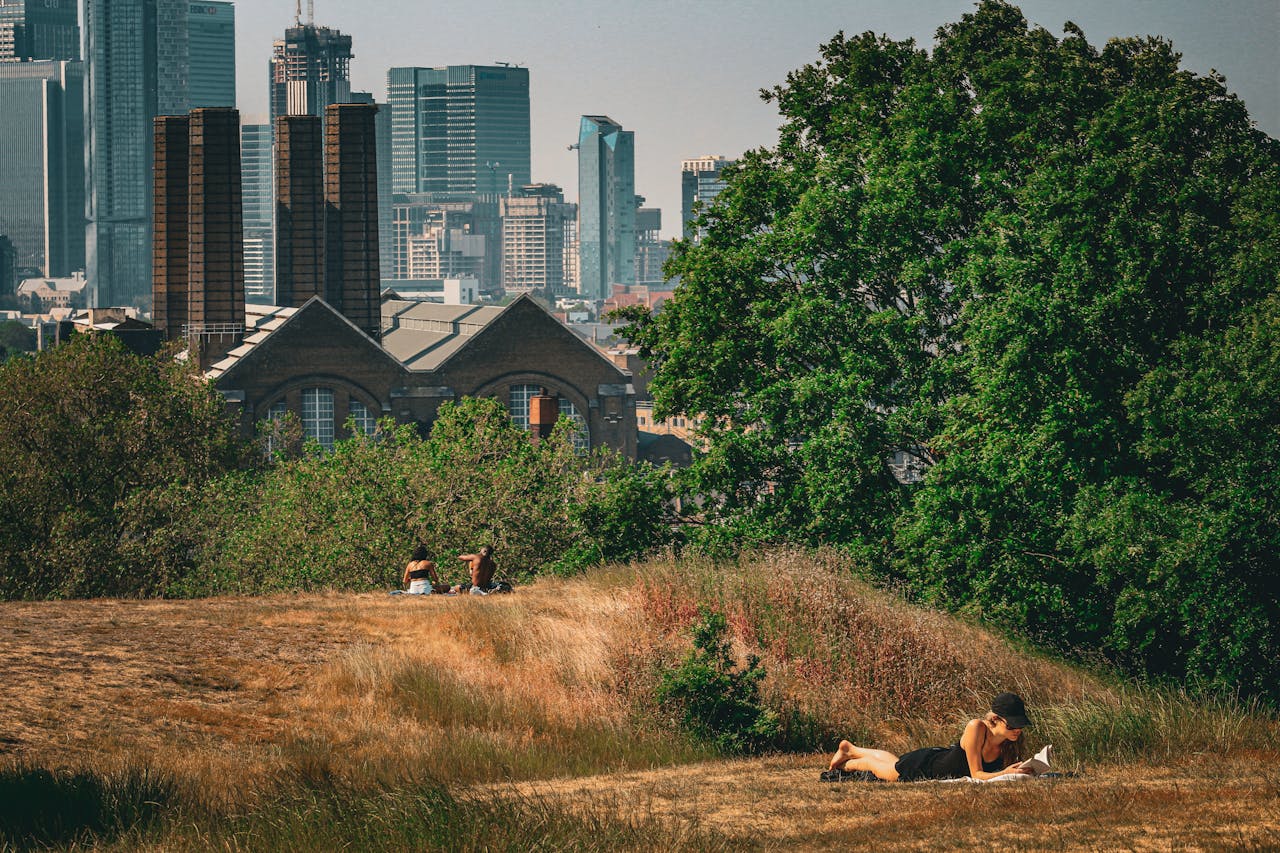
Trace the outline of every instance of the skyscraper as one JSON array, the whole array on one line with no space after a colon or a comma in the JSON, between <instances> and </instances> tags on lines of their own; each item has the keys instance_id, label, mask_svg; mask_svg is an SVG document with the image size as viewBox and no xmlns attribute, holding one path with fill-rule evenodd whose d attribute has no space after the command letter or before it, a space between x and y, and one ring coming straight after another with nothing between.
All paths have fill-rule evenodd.
<instances>
[{"instance_id":1,"label":"skyscraper","mask_svg":"<svg viewBox=\"0 0 1280 853\"><path fill-rule=\"evenodd\" d=\"M86 73L86 189L87 193L86 272L95 306L128 305L148 308L151 300L152 121L155 116L187 113L188 93L188 0L82 0Z\"/></svg>"},{"instance_id":2,"label":"skyscraper","mask_svg":"<svg viewBox=\"0 0 1280 853\"><path fill-rule=\"evenodd\" d=\"M682 160L682 214L683 236L687 239L695 237L692 221L694 216L693 208L696 202L706 206L724 189L725 185L722 174L724 168L737 162L718 155L708 155L703 157Z\"/></svg>"},{"instance_id":3,"label":"skyscraper","mask_svg":"<svg viewBox=\"0 0 1280 853\"><path fill-rule=\"evenodd\" d=\"M268 124L244 124L241 129L242 190L245 262L245 297L247 302L270 304L274 302L274 195L272 129Z\"/></svg>"},{"instance_id":4,"label":"skyscraper","mask_svg":"<svg viewBox=\"0 0 1280 853\"><path fill-rule=\"evenodd\" d=\"M578 144L579 172L579 293L588 299L601 300L610 297L613 284L633 284L635 280L636 228L636 203L634 173L634 135L606 116L582 116Z\"/></svg>"},{"instance_id":5,"label":"skyscraper","mask_svg":"<svg viewBox=\"0 0 1280 853\"><path fill-rule=\"evenodd\" d=\"M189 100L191 109L210 107L236 107L235 42L235 10L233 4L224 0L201 0L190 3L188 20L190 73L189 84Z\"/></svg>"},{"instance_id":6,"label":"skyscraper","mask_svg":"<svg viewBox=\"0 0 1280 853\"><path fill-rule=\"evenodd\" d=\"M0 62L0 232L8 235L16 251L18 267L39 269L46 277L60 277L85 267L83 84L83 64L77 61Z\"/></svg>"},{"instance_id":7,"label":"skyscraper","mask_svg":"<svg viewBox=\"0 0 1280 853\"><path fill-rule=\"evenodd\" d=\"M80 58L80 38L77 14L77 0L0 0L0 59L39 60L74 60Z\"/></svg>"},{"instance_id":8,"label":"skyscraper","mask_svg":"<svg viewBox=\"0 0 1280 853\"><path fill-rule=\"evenodd\" d=\"M494 201L510 189L530 183L530 118L528 69L518 67L462 65L433 68L405 67L393 68L388 71L388 99L391 110L392 160L392 190L397 193L446 193L483 197Z\"/></svg>"},{"instance_id":9,"label":"skyscraper","mask_svg":"<svg viewBox=\"0 0 1280 853\"><path fill-rule=\"evenodd\" d=\"M324 119L324 111L329 104L350 102L349 66L352 55L352 38L336 30L298 22L286 30L285 38L274 42L273 55L269 63L269 102L271 122L283 115L313 115Z\"/></svg>"}]
</instances>

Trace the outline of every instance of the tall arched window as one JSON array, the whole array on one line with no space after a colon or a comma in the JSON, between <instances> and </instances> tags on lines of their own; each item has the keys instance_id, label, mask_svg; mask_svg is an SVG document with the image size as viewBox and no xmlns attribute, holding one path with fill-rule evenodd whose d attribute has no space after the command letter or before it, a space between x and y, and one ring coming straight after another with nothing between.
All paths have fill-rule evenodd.
<instances>
[{"instance_id":1,"label":"tall arched window","mask_svg":"<svg viewBox=\"0 0 1280 853\"><path fill-rule=\"evenodd\" d=\"M512 420L520 429L528 430L530 422L530 399L538 394L543 386L532 384L521 384L509 386L509 409ZM557 394L558 400L559 412L567 417L579 427L573 435L573 445L578 452L585 453L591 449L589 427L586 420L577 410L575 405L563 396Z\"/></svg>"},{"instance_id":2,"label":"tall arched window","mask_svg":"<svg viewBox=\"0 0 1280 853\"><path fill-rule=\"evenodd\" d=\"M326 450L332 449L334 440L334 393L332 389L320 387L303 388L301 393L302 411L302 424L304 437L316 440Z\"/></svg>"},{"instance_id":3,"label":"tall arched window","mask_svg":"<svg viewBox=\"0 0 1280 853\"><path fill-rule=\"evenodd\" d=\"M354 426L357 431L366 435L372 435L376 430L376 418L369 408L353 397L349 400L348 411Z\"/></svg>"}]
</instances>

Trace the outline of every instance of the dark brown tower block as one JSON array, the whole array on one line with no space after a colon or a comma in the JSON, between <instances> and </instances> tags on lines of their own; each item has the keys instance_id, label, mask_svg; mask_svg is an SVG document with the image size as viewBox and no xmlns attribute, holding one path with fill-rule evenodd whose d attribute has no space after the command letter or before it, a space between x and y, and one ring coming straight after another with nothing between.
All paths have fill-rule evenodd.
<instances>
[{"instance_id":1,"label":"dark brown tower block","mask_svg":"<svg viewBox=\"0 0 1280 853\"><path fill-rule=\"evenodd\" d=\"M327 262L325 284L325 300L375 340L380 337L380 290L375 119L377 108L374 104L334 104L326 108L325 131L325 185Z\"/></svg>"},{"instance_id":2,"label":"dark brown tower block","mask_svg":"<svg viewBox=\"0 0 1280 853\"><path fill-rule=\"evenodd\" d=\"M245 313L241 170L239 112L230 108L207 108L193 111L190 116L189 219L189 329L191 344L198 352L201 365L207 368L242 341Z\"/></svg>"},{"instance_id":3,"label":"dark brown tower block","mask_svg":"<svg viewBox=\"0 0 1280 853\"><path fill-rule=\"evenodd\" d=\"M276 305L298 308L313 296L324 296L325 248L324 192L321 123L319 116L289 115L276 118L275 192L276 210L275 266L276 270Z\"/></svg>"},{"instance_id":4,"label":"dark brown tower block","mask_svg":"<svg viewBox=\"0 0 1280 853\"><path fill-rule=\"evenodd\" d=\"M154 139L154 175L153 194L154 216L153 257L153 323L167 341L181 336L188 319L188 205L189 183L189 120L187 116L158 116L153 119Z\"/></svg>"}]
</instances>

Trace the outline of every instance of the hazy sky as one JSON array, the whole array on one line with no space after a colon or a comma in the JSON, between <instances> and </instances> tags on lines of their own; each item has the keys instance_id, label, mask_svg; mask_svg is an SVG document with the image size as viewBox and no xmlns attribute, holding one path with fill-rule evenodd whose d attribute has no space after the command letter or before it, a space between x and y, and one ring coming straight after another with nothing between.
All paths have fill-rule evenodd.
<instances>
[{"instance_id":1,"label":"hazy sky","mask_svg":"<svg viewBox=\"0 0 1280 853\"><path fill-rule=\"evenodd\" d=\"M664 237L680 232L680 159L707 154L735 155L776 142L777 112L758 97L758 90L784 82L787 73L817 59L819 45L841 30L851 34L870 30L932 47L935 29L976 7L969 0L687 0L435 0L315 0L315 22L353 36L352 85L383 100L388 67L513 62L530 68L533 180L560 184L570 200L577 198L576 153L566 149L575 140L581 114L606 114L636 134L636 191L662 210ZM1029 20L1060 36L1063 22L1074 21L1098 48L1115 36L1162 35L1182 53L1184 67L1199 73L1222 72L1229 88L1243 99L1260 129L1280 137L1280 0L1029 0L1019 4ZM272 43L294 19L294 0L237 0L237 94L241 111L265 121L267 65Z\"/></svg>"}]
</instances>

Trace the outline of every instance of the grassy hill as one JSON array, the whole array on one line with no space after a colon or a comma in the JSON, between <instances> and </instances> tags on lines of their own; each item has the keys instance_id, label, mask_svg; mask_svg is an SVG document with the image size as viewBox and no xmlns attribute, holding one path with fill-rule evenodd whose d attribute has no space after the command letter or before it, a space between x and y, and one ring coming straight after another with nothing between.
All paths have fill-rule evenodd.
<instances>
[{"instance_id":1,"label":"grassy hill","mask_svg":"<svg viewBox=\"0 0 1280 853\"><path fill-rule=\"evenodd\" d=\"M413 598L344 594L168 601L107 600L0 604L0 683L0 844L130 849L593 849L827 848L863 841L920 849L993 843L1016 848L1259 849L1280 844L1280 726L1273 716L1226 701L1204 701L1126 684L1066 666L981 628L912 606L855 580L837 554L789 552L756 555L729 566L694 560L659 560L570 580L544 580L504 597ZM955 740L965 720L1002 688L1023 693L1037 722L1028 746L1051 742L1072 778L1014 786L821 784L816 777L839 736L895 750ZM726 759L680 733L652 702L659 670L682 657L700 603L727 614L739 652L761 654L768 672L763 695L783 717L794 750L760 758Z\"/></svg>"}]
</instances>

